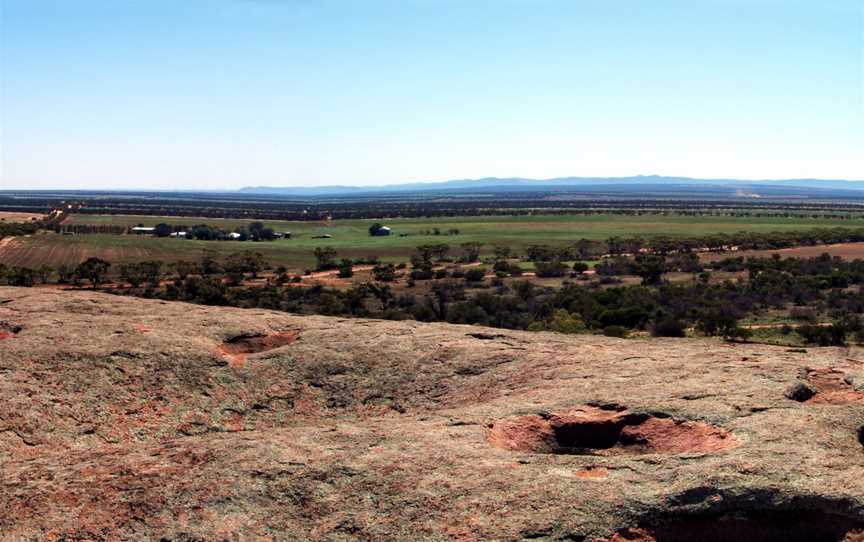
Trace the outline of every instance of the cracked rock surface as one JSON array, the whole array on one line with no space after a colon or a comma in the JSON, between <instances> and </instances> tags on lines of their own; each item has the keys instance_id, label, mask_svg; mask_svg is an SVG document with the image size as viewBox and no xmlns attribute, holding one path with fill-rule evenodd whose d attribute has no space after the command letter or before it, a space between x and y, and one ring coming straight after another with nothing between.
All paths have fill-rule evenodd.
<instances>
[{"instance_id":1,"label":"cracked rock surface","mask_svg":"<svg viewBox=\"0 0 864 542\"><path fill-rule=\"evenodd\" d=\"M864 357L860 349L813 348L806 351L696 339L625 340L588 335L570 336L440 324L344 319L144 300L96 293L1 287L0 306L0 540L300 540L507 540L562 541L793 540L864 541L864 396L858 388Z\"/></svg>"}]
</instances>

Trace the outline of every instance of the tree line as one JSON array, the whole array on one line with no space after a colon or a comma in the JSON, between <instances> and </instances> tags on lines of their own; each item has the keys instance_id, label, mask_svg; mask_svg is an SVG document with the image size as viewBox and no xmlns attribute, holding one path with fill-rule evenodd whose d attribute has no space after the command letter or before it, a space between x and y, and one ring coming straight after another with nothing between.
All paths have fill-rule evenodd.
<instances>
[{"instance_id":1,"label":"tree line","mask_svg":"<svg viewBox=\"0 0 864 542\"><path fill-rule=\"evenodd\" d=\"M429 263L448 258L443 248L432 245L417 251L407 276L406 288L397 292L391 284L401 266L377 263L371 279L342 290L318 285L296 287L297 278L280 266L254 287L243 283L271 268L259 252L240 251L219 262L213 254L205 254L197 261L112 263L93 257L77 265L28 270L0 265L0 279L11 285L30 286L56 278L57 283L106 288L116 293L215 305L264 308L299 313L458 323L537 331L592 332L621 337L635 331L646 331L656 336L683 336L689 328L708 336L746 339L750 332L739 324L744 317L768 310L789 310L789 316L802 325L782 331L798 333L806 342L819 345L837 345L864 338L864 260L847 261L825 255L815 258L731 258L712 264L714 269L745 272L748 280L711 283L709 272L693 269L694 281L672 284L663 280L664 271L674 265L676 258L655 255L627 258L627 265L644 268L641 285L607 287L595 281L565 281L561 287L546 287L495 269L510 256L502 249L493 265L491 277L486 267L444 269L427 267ZM476 254L466 246L456 257L469 259ZM429 287L415 291L413 284L428 279ZM817 322L817 314L824 314L828 322Z\"/></svg>"},{"instance_id":2,"label":"tree line","mask_svg":"<svg viewBox=\"0 0 864 542\"><path fill-rule=\"evenodd\" d=\"M536 214L538 209L544 214L587 214L656 215L762 217L773 216L782 217L833 218L844 220L860 218L860 207L851 202L829 201L786 202L703 199L677 200L617 197L613 199L599 198L573 199L549 198L555 192L540 191L474 195L436 200L414 194L386 194L373 197L291 198L274 195L178 193L169 198L163 193L141 192L118 197L116 193L92 193L93 200L81 202L75 213L224 218L247 219L250 215L260 219L315 221L327 219L352 219L371 218L524 215ZM46 212L65 203L70 195L48 195L22 192L11 196L0 196L0 209L13 211ZM83 198L83 194L74 194L73 198Z\"/></svg>"}]
</instances>

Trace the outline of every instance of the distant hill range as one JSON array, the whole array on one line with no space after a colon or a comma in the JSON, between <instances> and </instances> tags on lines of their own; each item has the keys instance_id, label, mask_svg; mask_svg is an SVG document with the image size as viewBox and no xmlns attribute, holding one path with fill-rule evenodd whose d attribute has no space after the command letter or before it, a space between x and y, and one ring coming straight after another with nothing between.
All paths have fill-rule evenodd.
<instances>
[{"instance_id":1,"label":"distant hill range","mask_svg":"<svg viewBox=\"0 0 864 542\"><path fill-rule=\"evenodd\" d=\"M450 193L507 192L570 192L596 194L605 193L622 195L633 194L690 194L735 196L744 198L801 196L806 197L864 197L864 181L811 179L755 180L725 179L700 179L683 177L649 176L640 175L629 177L569 177L546 179L512 178L490 178L408 183L371 186L354 186L338 185L311 187L281 187L259 186L242 188L239 192L249 194L261 194L303 197L308 196L349 196L353 195L434 192Z\"/></svg>"}]
</instances>

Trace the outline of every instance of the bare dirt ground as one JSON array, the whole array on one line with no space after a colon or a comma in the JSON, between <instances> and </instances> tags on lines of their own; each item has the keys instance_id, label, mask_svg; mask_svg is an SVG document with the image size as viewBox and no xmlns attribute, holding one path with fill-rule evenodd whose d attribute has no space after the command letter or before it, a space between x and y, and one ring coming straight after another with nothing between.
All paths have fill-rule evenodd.
<instances>
[{"instance_id":1,"label":"bare dirt ground","mask_svg":"<svg viewBox=\"0 0 864 542\"><path fill-rule=\"evenodd\" d=\"M16 237L12 236L5 237L0 240L0 259L2 259L3 252L5 248L10 246L15 243Z\"/></svg>"},{"instance_id":2,"label":"bare dirt ground","mask_svg":"<svg viewBox=\"0 0 864 542\"><path fill-rule=\"evenodd\" d=\"M0 211L0 221L7 222L28 222L42 218L45 215L30 213L18 212L14 212Z\"/></svg>"},{"instance_id":3,"label":"bare dirt ground","mask_svg":"<svg viewBox=\"0 0 864 542\"><path fill-rule=\"evenodd\" d=\"M864 352L860 349L795 349L694 339L635 340L508 331L480 327L299 316L262 310L210 307L80 292L1 287L0 304L0 540L333 541L426 540L501 541L861 541L864 527Z\"/></svg>"},{"instance_id":4,"label":"bare dirt ground","mask_svg":"<svg viewBox=\"0 0 864 542\"><path fill-rule=\"evenodd\" d=\"M771 250L743 251L718 253L706 253L700 254L700 259L704 262L718 261L734 257L769 257L774 254L778 254L782 257L807 258L817 257L825 253L849 260L860 259L864 258L864 243L841 243L843 244L820 245Z\"/></svg>"}]
</instances>

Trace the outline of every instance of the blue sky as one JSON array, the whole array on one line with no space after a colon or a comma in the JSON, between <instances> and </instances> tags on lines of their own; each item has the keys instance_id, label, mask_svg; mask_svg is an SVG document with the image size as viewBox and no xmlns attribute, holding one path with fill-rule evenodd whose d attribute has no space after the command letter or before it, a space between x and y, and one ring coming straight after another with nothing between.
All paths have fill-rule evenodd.
<instances>
[{"instance_id":1,"label":"blue sky","mask_svg":"<svg viewBox=\"0 0 864 542\"><path fill-rule=\"evenodd\" d=\"M864 179L864 3L860 0L496 0L1 0L0 188L235 188L247 185L371 184L496 176L553 177L651 174L765 179L814 177Z\"/></svg>"}]
</instances>

